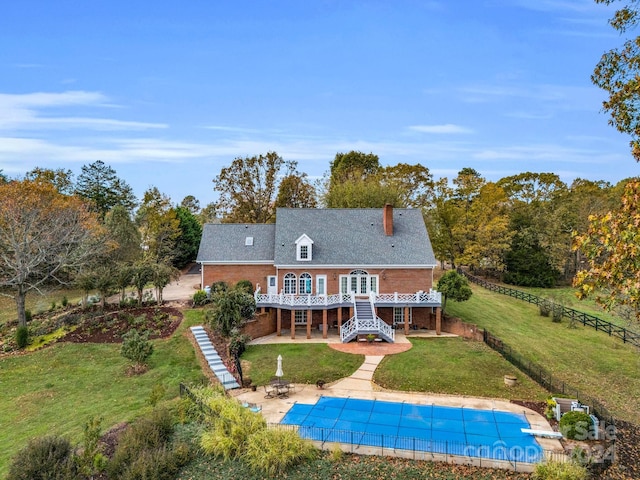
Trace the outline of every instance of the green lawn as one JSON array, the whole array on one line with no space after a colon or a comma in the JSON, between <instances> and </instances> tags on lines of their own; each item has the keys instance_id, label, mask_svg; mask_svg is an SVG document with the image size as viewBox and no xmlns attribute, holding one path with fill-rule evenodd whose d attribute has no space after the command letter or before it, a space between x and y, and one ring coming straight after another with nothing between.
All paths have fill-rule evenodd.
<instances>
[{"instance_id":1,"label":"green lawn","mask_svg":"<svg viewBox=\"0 0 640 480\"><path fill-rule=\"evenodd\" d=\"M402 353L385 357L374 375L374 380L378 385L395 390L416 391L460 395L526 400L545 400L548 393L498 354L483 343L470 341L459 337L448 337L444 338L411 338L412 349ZM507 387L504 382L504 375L514 375L520 380L516 387Z\"/></svg>"},{"instance_id":2,"label":"green lawn","mask_svg":"<svg viewBox=\"0 0 640 480\"><path fill-rule=\"evenodd\" d=\"M592 297L582 300L578 299L575 295L576 289L571 287L560 287L548 289L529 287L524 287L505 285L505 286L529 293L552 301L573 309L596 316L614 324L631 330L636 332L640 332L640 326L636 321L622 318L605 310L594 302L596 301Z\"/></svg>"},{"instance_id":3,"label":"green lawn","mask_svg":"<svg viewBox=\"0 0 640 480\"><path fill-rule=\"evenodd\" d=\"M42 295L32 292L27 295L26 302L26 309L31 311L33 315L49 310L54 301L58 307L62 304L63 299L66 295L69 304L77 304L82 298L82 292L79 290L58 290ZM17 318L16 305L14 299L0 295L0 325Z\"/></svg>"},{"instance_id":4,"label":"green lawn","mask_svg":"<svg viewBox=\"0 0 640 480\"><path fill-rule=\"evenodd\" d=\"M74 442L80 441L84 424L92 416L99 415L104 418L103 427L108 428L120 422L131 420L149 408L148 399L154 386L161 384L166 388L165 401L179 395L178 385L180 381L191 382L200 381L203 376L192 345L183 334L188 326L201 322L201 311L190 310L185 312L185 321L170 339L154 341L155 350L151 358L149 371L139 376L126 376L127 362L119 353L120 346L111 344L58 344L33 353L0 359L0 425L4 426L0 435L0 479L6 475L11 457L33 437L49 434L65 435Z\"/></svg>"},{"instance_id":5,"label":"green lawn","mask_svg":"<svg viewBox=\"0 0 640 480\"><path fill-rule=\"evenodd\" d=\"M613 337L589 327L568 328L568 320L554 324L550 318L540 316L537 307L501 294L491 292L478 286L473 286L473 295L468 302L447 302L447 313L487 329L528 359L541 365L565 381L597 398L615 415L635 423L640 423L637 400L640 396L640 384L637 380L640 363L640 356L635 348Z\"/></svg>"},{"instance_id":6,"label":"green lawn","mask_svg":"<svg viewBox=\"0 0 640 480\"><path fill-rule=\"evenodd\" d=\"M242 356L244 377L250 377L255 385L264 385L275 375L278 355L282 354L284 377L295 383L305 383L314 384L320 379L331 382L350 375L362 365L365 356L339 352L330 348L325 344L271 344L249 346Z\"/></svg>"}]
</instances>

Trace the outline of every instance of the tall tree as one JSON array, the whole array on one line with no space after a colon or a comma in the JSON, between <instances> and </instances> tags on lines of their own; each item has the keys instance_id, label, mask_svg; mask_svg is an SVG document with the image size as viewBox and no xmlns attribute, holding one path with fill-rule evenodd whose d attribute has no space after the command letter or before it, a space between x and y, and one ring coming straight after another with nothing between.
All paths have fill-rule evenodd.
<instances>
[{"instance_id":1,"label":"tall tree","mask_svg":"<svg viewBox=\"0 0 640 480\"><path fill-rule=\"evenodd\" d=\"M32 181L39 181L52 184L57 189L59 193L68 195L73 193L74 185L73 174L71 170L58 169L54 170L37 167L26 173L25 179Z\"/></svg>"},{"instance_id":2,"label":"tall tree","mask_svg":"<svg viewBox=\"0 0 640 480\"><path fill-rule=\"evenodd\" d=\"M216 211L222 214L223 223L272 223L275 219L275 201L278 190L279 178L286 178L294 173L297 163L293 161L286 161L275 152L269 152L265 155L242 158L236 158L229 167L223 168L220 173L213 181L215 191L220 193L219 199L216 203Z\"/></svg>"},{"instance_id":3,"label":"tall tree","mask_svg":"<svg viewBox=\"0 0 640 480\"><path fill-rule=\"evenodd\" d=\"M120 205L130 211L134 208L137 202L132 189L126 182L118 177L115 170L103 162L99 160L91 164L82 166L82 170L77 180L75 192L81 197L90 202L92 210L98 213L100 219L103 219L108 211L116 205Z\"/></svg>"},{"instance_id":4,"label":"tall tree","mask_svg":"<svg viewBox=\"0 0 640 480\"><path fill-rule=\"evenodd\" d=\"M459 212L454 198L455 190L449 186L448 178L444 177L434 183L434 194L425 215L425 220L434 252L437 258L442 262L448 262L455 268L457 260L462 252L461 251L457 241L455 232L459 217Z\"/></svg>"},{"instance_id":5,"label":"tall tree","mask_svg":"<svg viewBox=\"0 0 640 480\"><path fill-rule=\"evenodd\" d=\"M512 233L509 228L509 213L506 196L503 190L492 181L482 186L470 205L466 215L467 221L463 224L465 231L463 235L466 239L464 250L460 258L460 262L478 270L482 270L488 273L499 273L505 270L505 253L509 250Z\"/></svg>"},{"instance_id":6,"label":"tall tree","mask_svg":"<svg viewBox=\"0 0 640 480\"><path fill-rule=\"evenodd\" d=\"M176 254L176 242L181 233L179 228L180 222L168 196L160 192L157 187L152 187L144 193L142 202L136 214L136 222L140 228L145 259L155 263L161 263L172 264Z\"/></svg>"},{"instance_id":7,"label":"tall tree","mask_svg":"<svg viewBox=\"0 0 640 480\"><path fill-rule=\"evenodd\" d=\"M400 196L399 202L396 206L402 206L408 208L423 208L428 205L433 197L433 192L434 184L432 175L427 167L419 164L413 165L402 163L381 168L378 175L380 178L381 184L393 190L397 191Z\"/></svg>"},{"instance_id":8,"label":"tall tree","mask_svg":"<svg viewBox=\"0 0 640 480\"><path fill-rule=\"evenodd\" d=\"M213 201L201 209L197 217L201 225L208 223L220 223L219 219L216 212L216 205Z\"/></svg>"},{"instance_id":9,"label":"tall tree","mask_svg":"<svg viewBox=\"0 0 640 480\"><path fill-rule=\"evenodd\" d=\"M316 208L317 204L316 195L316 191L313 185L309 182L305 173L294 172L281 180L279 185L278 192L275 203L276 207L293 208Z\"/></svg>"},{"instance_id":10,"label":"tall tree","mask_svg":"<svg viewBox=\"0 0 640 480\"><path fill-rule=\"evenodd\" d=\"M175 256L173 263L177 268L182 268L195 260L197 255L202 233L202 228L195 215L188 209L182 206L175 207L176 218L179 222L178 226L180 233L176 239Z\"/></svg>"},{"instance_id":11,"label":"tall tree","mask_svg":"<svg viewBox=\"0 0 640 480\"><path fill-rule=\"evenodd\" d=\"M9 181L8 177L4 174L2 169L0 169L0 184L6 183Z\"/></svg>"},{"instance_id":12,"label":"tall tree","mask_svg":"<svg viewBox=\"0 0 640 480\"><path fill-rule=\"evenodd\" d=\"M49 286L66 282L104 248L104 242L100 241L102 232L94 216L89 213L79 198L60 194L52 184L22 180L0 185L0 294L13 297L16 303L19 325L26 326L25 305L26 294L31 291L43 292Z\"/></svg>"},{"instance_id":13,"label":"tall tree","mask_svg":"<svg viewBox=\"0 0 640 480\"><path fill-rule=\"evenodd\" d=\"M331 185L338 184L349 179L362 179L378 172L380 168L379 157L372 153L367 154L357 151L351 151L347 153L337 153L334 159L330 164L330 179Z\"/></svg>"},{"instance_id":14,"label":"tall tree","mask_svg":"<svg viewBox=\"0 0 640 480\"><path fill-rule=\"evenodd\" d=\"M387 185L383 184L380 177L375 174L366 178L348 178L338 183L333 184L325 193L323 199L324 205L328 208L382 208L385 204L389 204L399 207L404 207L403 200L403 193L398 185Z\"/></svg>"},{"instance_id":15,"label":"tall tree","mask_svg":"<svg viewBox=\"0 0 640 480\"><path fill-rule=\"evenodd\" d=\"M179 206L186 208L190 213L194 215L198 215L201 209L199 200L192 195L187 195L189 196L184 197Z\"/></svg>"},{"instance_id":16,"label":"tall tree","mask_svg":"<svg viewBox=\"0 0 640 480\"><path fill-rule=\"evenodd\" d=\"M108 237L114 244L114 248L109 255L110 260L117 263L126 263L130 264L138 260L142 256L141 240L141 236L139 231L132 219L130 212L120 205L115 205L105 217L105 227L108 233Z\"/></svg>"},{"instance_id":17,"label":"tall tree","mask_svg":"<svg viewBox=\"0 0 640 480\"><path fill-rule=\"evenodd\" d=\"M579 298L594 296L597 303L610 310L623 306L631 309L637 321L640 319L640 179L635 179L627 184L619 207L604 214L590 217L590 225L587 232L582 235L576 235L573 248L580 249L589 267L578 272L573 283L578 289L577 294Z\"/></svg>"},{"instance_id":18,"label":"tall tree","mask_svg":"<svg viewBox=\"0 0 640 480\"><path fill-rule=\"evenodd\" d=\"M622 47L613 49L603 54L595 68L591 78L594 84L606 91L610 97L603 102L604 110L611 115L609 123L619 131L631 135L630 145L632 154L636 160L640 161L640 92L638 88L638 77L640 73L640 36L632 36L625 40ZM609 22L614 29L623 34L636 27L640 19L640 11L637 0L627 0L627 4L618 9ZM595 0L596 2L608 5L612 4L616 0Z\"/></svg>"}]
</instances>

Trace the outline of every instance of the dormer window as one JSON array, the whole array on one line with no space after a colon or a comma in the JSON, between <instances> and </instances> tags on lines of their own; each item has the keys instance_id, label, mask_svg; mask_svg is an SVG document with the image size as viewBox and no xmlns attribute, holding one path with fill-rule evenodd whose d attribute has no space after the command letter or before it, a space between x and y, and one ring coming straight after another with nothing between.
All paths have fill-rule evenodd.
<instances>
[{"instance_id":1,"label":"dormer window","mask_svg":"<svg viewBox=\"0 0 640 480\"><path fill-rule=\"evenodd\" d=\"M305 234L304 234L296 240L296 256L298 261L312 261L312 247L314 242Z\"/></svg>"}]
</instances>

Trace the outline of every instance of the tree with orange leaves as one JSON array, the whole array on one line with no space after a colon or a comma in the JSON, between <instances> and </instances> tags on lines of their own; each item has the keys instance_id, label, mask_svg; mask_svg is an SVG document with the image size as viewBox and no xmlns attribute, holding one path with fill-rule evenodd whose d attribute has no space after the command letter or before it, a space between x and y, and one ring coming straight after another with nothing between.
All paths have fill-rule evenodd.
<instances>
[{"instance_id":1,"label":"tree with orange leaves","mask_svg":"<svg viewBox=\"0 0 640 480\"><path fill-rule=\"evenodd\" d=\"M24 180L0 184L0 294L13 298L16 302L19 325L26 326L25 301L28 292L33 291L41 293L51 286L67 283L76 272L86 265L102 251L104 244L101 240L101 228L94 214L90 213L81 198L60 194L53 185L47 182Z\"/></svg>"},{"instance_id":2,"label":"tree with orange leaves","mask_svg":"<svg viewBox=\"0 0 640 480\"><path fill-rule=\"evenodd\" d=\"M574 279L574 286L578 288L577 295L580 299L594 294L596 302L609 311L617 307L626 307L631 309L636 319L640 321L640 179L635 178L626 184L620 207L603 215L593 215L589 217L590 224L587 232L582 235L575 235L573 248L580 251L588 263L588 268L578 272Z\"/></svg>"}]
</instances>

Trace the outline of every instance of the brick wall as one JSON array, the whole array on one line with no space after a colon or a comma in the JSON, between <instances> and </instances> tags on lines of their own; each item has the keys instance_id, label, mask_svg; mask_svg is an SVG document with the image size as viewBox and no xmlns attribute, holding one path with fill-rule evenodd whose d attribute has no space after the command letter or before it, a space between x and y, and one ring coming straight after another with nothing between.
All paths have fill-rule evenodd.
<instances>
[{"instance_id":1,"label":"brick wall","mask_svg":"<svg viewBox=\"0 0 640 480\"><path fill-rule=\"evenodd\" d=\"M260 284L263 292L266 293L266 279L267 275L275 275L275 267L271 265L205 265L203 267L203 276L204 286L209 286L218 281L225 281L231 286L241 280L250 280L255 290L257 284Z\"/></svg>"},{"instance_id":2,"label":"brick wall","mask_svg":"<svg viewBox=\"0 0 640 480\"><path fill-rule=\"evenodd\" d=\"M454 334L469 339L477 341L484 341L483 336L483 330L474 324L464 322L458 318L457 318L447 316L442 318L442 331Z\"/></svg>"},{"instance_id":3,"label":"brick wall","mask_svg":"<svg viewBox=\"0 0 640 480\"><path fill-rule=\"evenodd\" d=\"M276 332L276 321L275 308L262 313L257 313L254 318L245 324L242 329L242 333L249 335L253 339L268 335Z\"/></svg>"}]
</instances>

